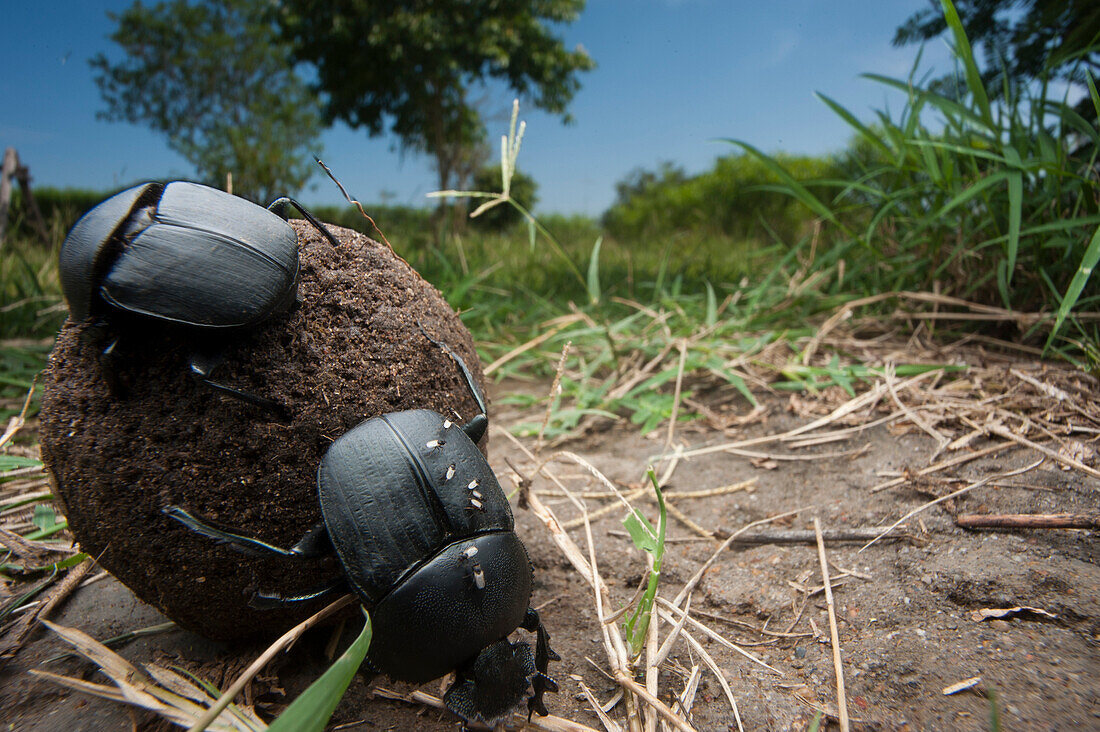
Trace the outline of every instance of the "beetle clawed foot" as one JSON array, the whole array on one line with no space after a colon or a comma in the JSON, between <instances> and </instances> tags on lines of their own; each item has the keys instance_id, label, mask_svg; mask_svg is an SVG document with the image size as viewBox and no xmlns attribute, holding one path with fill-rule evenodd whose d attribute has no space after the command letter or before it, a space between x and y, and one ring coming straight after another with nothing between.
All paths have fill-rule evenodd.
<instances>
[{"instance_id":1,"label":"beetle clawed foot","mask_svg":"<svg viewBox=\"0 0 1100 732\"><path fill-rule=\"evenodd\" d=\"M544 717L547 713L541 697L544 692L556 690L557 684L536 670L535 656L529 644L521 642L513 643L504 639L485 648L474 660L458 670L455 681L443 696L446 707L465 721L485 724L491 727L497 722L507 717L524 699L531 687L536 691L528 701L529 710L536 711Z\"/></svg>"},{"instance_id":2,"label":"beetle clawed foot","mask_svg":"<svg viewBox=\"0 0 1100 732\"><path fill-rule=\"evenodd\" d=\"M556 681L545 674L536 672L536 674L531 681L533 692L532 696L528 700L528 721L530 721L532 714L536 713L540 716L548 716L549 712L543 699L543 695L548 692L555 693L559 691L559 687Z\"/></svg>"}]
</instances>

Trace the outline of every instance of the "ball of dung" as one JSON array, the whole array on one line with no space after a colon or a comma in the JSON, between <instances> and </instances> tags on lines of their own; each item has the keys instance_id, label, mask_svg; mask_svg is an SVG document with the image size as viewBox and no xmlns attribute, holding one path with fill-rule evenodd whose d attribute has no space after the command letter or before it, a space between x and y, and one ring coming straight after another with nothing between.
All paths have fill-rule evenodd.
<instances>
[{"instance_id":1,"label":"ball of dung","mask_svg":"<svg viewBox=\"0 0 1100 732\"><path fill-rule=\"evenodd\" d=\"M80 547L138 595L184 627L219 640L280 632L324 606L322 600L262 611L249 605L255 595L305 596L339 580L343 571L334 559L308 560L248 556L193 532L161 512L167 505L180 507L222 529L288 548L321 520L315 477L323 454L335 439L367 418L412 408L430 408L463 424L479 410L456 363L424 336L423 330L458 353L485 388L471 336L437 290L385 246L351 230L330 227L341 243L336 248L305 222L294 221L301 253L300 304L289 312L218 342L203 334L133 321L112 322L103 334L88 324L65 322L46 369L40 435L43 458ZM210 389L189 376L192 354L224 352L212 380L281 403L289 412L289 420ZM108 370L101 362L101 350L117 335L118 341Z\"/></svg>"}]
</instances>

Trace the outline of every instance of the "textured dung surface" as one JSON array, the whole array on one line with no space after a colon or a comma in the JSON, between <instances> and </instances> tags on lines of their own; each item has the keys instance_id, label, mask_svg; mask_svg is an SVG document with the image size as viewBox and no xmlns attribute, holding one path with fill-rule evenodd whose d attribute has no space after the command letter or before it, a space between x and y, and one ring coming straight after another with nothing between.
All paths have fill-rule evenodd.
<instances>
[{"instance_id":1,"label":"textured dung surface","mask_svg":"<svg viewBox=\"0 0 1100 732\"><path fill-rule=\"evenodd\" d=\"M84 328L67 321L49 360L41 418L41 451L66 507L70 525L82 548L141 597L186 627L218 640L274 632L318 609L316 602L294 611L255 611L246 604L254 590L302 595L341 575L332 560L309 562L247 557L192 533L160 513L163 506L179 505L223 528L287 547L321 519L316 490L316 469L331 441L367 418L389 412L425 407L467 420L478 410L456 365L418 331L418 319L432 336L454 348L482 379L471 337L438 292L386 247L352 231L331 227L343 246L336 250L305 222L294 222L302 246L301 307L231 340L214 380L289 404L293 417L287 425L271 421L264 412L195 384L188 376L189 353L213 344L207 336L196 340L184 333L122 327L117 372L123 395L113 395L96 359L102 345L82 335Z\"/></svg>"}]
</instances>

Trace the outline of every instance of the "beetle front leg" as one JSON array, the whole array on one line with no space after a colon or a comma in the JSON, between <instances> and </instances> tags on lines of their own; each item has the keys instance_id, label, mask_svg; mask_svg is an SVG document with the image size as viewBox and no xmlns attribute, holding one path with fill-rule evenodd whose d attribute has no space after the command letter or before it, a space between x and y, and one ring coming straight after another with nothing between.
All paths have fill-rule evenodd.
<instances>
[{"instance_id":1,"label":"beetle front leg","mask_svg":"<svg viewBox=\"0 0 1100 732\"><path fill-rule=\"evenodd\" d=\"M249 602L249 606L258 610L269 610L290 607L311 602L325 597L335 592L347 589L347 582L340 581L308 594L288 597L260 592L255 592Z\"/></svg>"},{"instance_id":2,"label":"beetle front leg","mask_svg":"<svg viewBox=\"0 0 1100 732\"><path fill-rule=\"evenodd\" d=\"M210 375L222 359L221 353L214 356L198 354L193 354L189 363L189 367L192 378L197 382L211 389L244 402L258 407L273 415L277 421L286 423L291 420L290 413L286 406L274 400L239 390L212 380Z\"/></svg>"},{"instance_id":3,"label":"beetle front leg","mask_svg":"<svg viewBox=\"0 0 1100 732\"><path fill-rule=\"evenodd\" d=\"M543 700L543 695L548 692L557 692L559 688L557 683L547 675L549 660L559 661L561 657L549 646L550 636L534 607L528 609L521 627L530 632L536 632L535 668L537 672L532 681L533 694L528 701L529 720L532 712L546 717L549 713Z\"/></svg>"},{"instance_id":4,"label":"beetle front leg","mask_svg":"<svg viewBox=\"0 0 1100 732\"><path fill-rule=\"evenodd\" d=\"M340 247L339 243L331 232L322 224L305 208L297 201L284 195L273 202L266 208L286 220L285 209L288 204L294 206L310 224L314 226L321 234L327 238L334 247Z\"/></svg>"},{"instance_id":5,"label":"beetle front leg","mask_svg":"<svg viewBox=\"0 0 1100 732\"><path fill-rule=\"evenodd\" d=\"M185 510L177 506L168 506L162 509L162 513L179 522L194 532L246 554L253 556L276 556L294 559L317 559L332 555L333 550L326 527L322 522L312 527L302 539L289 549L282 548L257 539L236 534L213 527Z\"/></svg>"}]
</instances>

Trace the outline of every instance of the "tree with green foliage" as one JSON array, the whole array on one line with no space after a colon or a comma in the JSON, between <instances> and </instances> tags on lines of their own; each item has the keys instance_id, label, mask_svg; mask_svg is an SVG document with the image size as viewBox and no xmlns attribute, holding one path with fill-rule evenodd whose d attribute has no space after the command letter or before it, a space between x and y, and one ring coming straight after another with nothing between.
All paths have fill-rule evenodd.
<instances>
[{"instance_id":1,"label":"tree with green foliage","mask_svg":"<svg viewBox=\"0 0 1100 732\"><path fill-rule=\"evenodd\" d=\"M958 0L954 3L968 40L974 45L982 45L985 58L983 77L986 87L996 89L1006 80L1013 84L1031 82L1047 73L1074 83L1084 83L1084 71L1089 71L1095 79L1100 69L1100 4L1094 0ZM893 43L897 46L922 42L944 34L948 29L940 0L929 0L929 6L911 16L897 30Z\"/></svg>"},{"instance_id":2,"label":"tree with green foliage","mask_svg":"<svg viewBox=\"0 0 1100 732\"><path fill-rule=\"evenodd\" d=\"M101 52L90 61L107 108L98 114L99 118L145 125L167 136L170 147L194 165L202 181L221 187L232 172L234 193L259 201L298 191L314 171L305 149L316 151L321 122L319 99L294 71L295 63L275 24L269 5L255 0L169 0L148 6L138 1L121 13L107 13L118 25L110 38L121 47L124 57L116 60Z\"/></svg>"},{"instance_id":3,"label":"tree with green foliage","mask_svg":"<svg viewBox=\"0 0 1100 732\"><path fill-rule=\"evenodd\" d=\"M399 4L386 0L283 0L279 22L298 59L315 65L317 74L316 88L325 94L327 119L343 121L353 128L364 128L373 136L389 131L398 136L404 149L434 156L440 190L454 187L454 172L464 155L486 137L482 119L469 97L473 86L488 81L500 82L541 109L570 119L565 110L579 87L577 73L594 68L594 62L582 48L568 50L552 28L575 21L584 6L584 0L413 0Z\"/></svg>"}]
</instances>

